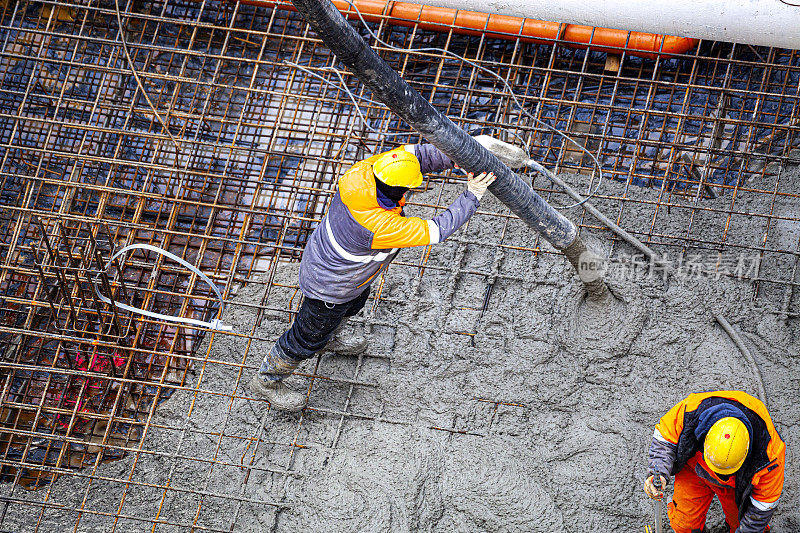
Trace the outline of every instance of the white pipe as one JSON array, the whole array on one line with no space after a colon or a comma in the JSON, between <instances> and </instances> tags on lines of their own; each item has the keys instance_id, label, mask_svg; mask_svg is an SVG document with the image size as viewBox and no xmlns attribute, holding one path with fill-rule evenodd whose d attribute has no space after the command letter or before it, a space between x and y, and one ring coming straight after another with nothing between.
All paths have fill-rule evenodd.
<instances>
[{"instance_id":1,"label":"white pipe","mask_svg":"<svg viewBox=\"0 0 800 533\"><path fill-rule=\"evenodd\" d=\"M634 31L793 49L800 49L800 0L597 0L404 0L413 3L534 19Z\"/></svg>"}]
</instances>

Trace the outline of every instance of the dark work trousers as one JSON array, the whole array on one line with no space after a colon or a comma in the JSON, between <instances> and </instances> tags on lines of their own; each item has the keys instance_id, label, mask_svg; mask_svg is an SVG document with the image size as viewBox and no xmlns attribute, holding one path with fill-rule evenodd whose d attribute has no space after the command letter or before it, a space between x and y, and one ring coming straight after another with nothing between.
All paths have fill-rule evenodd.
<instances>
[{"instance_id":1,"label":"dark work trousers","mask_svg":"<svg viewBox=\"0 0 800 533\"><path fill-rule=\"evenodd\" d=\"M333 304L310 298L304 298L298 313L290 328L278 339L278 344L285 355L297 361L308 359L324 348L339 325L347 318L355 315L363 308L370 293L369 286L356 298L348 302L340 304Z\"/></svg>"}]
</instances>

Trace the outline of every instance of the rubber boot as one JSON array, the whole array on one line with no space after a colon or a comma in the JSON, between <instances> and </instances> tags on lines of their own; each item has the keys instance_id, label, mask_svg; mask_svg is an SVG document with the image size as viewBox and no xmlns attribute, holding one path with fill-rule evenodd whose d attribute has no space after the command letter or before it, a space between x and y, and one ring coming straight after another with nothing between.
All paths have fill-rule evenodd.
<instances>
[{"instance_id":1,"label":"rubber boot","mask_svg":"<svg viewBox=\"0 0 800 533\"><path fill-rule=\"evenodd\" d=\"M268 401L273 409L291 412L299 412L306 406L307 400L305 395L292 390L282 381L296 369L300 362L287 356L276 343L264 359L260 367L258 374L251 379L249 386L252 393Z\"/></svg>"},{"instance_id":2,"label":"rubber boot","mask_svg":"<svg viewBox=\"0 0 800 533\"><path fill-rule=\"evenodd\" d=\"M326 351L331 351L343 355L356 356L361 354L367 350L368 346L368 341L363 335L359 335L354 332L344 333L344 321L334 332L330 340L323 349Z\"/></svg>"}]
</instances>

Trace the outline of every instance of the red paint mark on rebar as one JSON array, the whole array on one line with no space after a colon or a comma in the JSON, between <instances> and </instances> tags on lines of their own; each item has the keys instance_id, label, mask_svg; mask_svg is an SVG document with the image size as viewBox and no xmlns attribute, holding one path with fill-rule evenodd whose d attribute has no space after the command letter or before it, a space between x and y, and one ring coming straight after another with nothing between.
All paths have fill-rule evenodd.
<instances>
[{"instance_id":1,"label":"red paint mark on rebar","mask_svg":"<svg viewBox=\"0 0 800 533\"><path fill-rule=\"evenodd\" d=\"M119 355L119 353L115 351L112 357L113 363L116 367L121 367L125 365L125 359Z\"/></svg>"}]
</instances>

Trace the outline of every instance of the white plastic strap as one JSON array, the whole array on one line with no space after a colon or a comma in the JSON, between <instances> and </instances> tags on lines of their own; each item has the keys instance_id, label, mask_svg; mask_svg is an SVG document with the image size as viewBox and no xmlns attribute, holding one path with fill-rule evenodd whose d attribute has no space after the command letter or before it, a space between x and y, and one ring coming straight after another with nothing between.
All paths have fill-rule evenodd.
<instances>
[{"instance_id":1,"label":"white plastic strap","mask_svg":"<svg viewBox=\"0 0 800 533\"><path fill-rule=\"evenodd\" d=\"M159 320L222 331L232 331L233 327L224 325L221 320L216 318L210 321L205 321L163 314L149 311L111 300L99 292L97 284L99 279L95 278L93 282L93 287L97 296L104 302L130 312ZM131 250L140 249L154 252L164 256L180 264L196 274L211 287L220 304L219 317L224 314L224 303L222 295L212 280L193 265L173 254L160 248L145 244L135 244L124 247L117 252L107 261L106 269L116 259Z\"/></svg>"}]
</instances>

